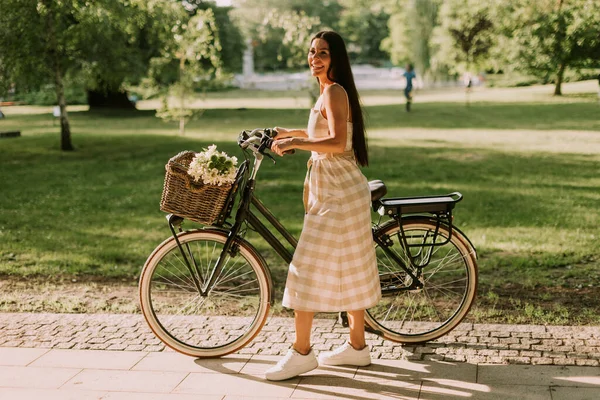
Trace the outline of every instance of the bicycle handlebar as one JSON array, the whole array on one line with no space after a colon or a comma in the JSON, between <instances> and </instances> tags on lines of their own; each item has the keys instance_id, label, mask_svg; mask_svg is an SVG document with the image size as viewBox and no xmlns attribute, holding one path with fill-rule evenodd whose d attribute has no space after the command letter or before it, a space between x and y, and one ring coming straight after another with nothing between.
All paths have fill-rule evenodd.
<instances>
[{"instance_id":1,"label":"bicycle handlebar","mask_svg":"<svg viewBox=\"0 0 600 400\"><path fill-rule=\"evenodd\" d=\"M265 150L270 150L272 144L277 133L276 129L266 128L256 128L249 132L246 130L241 131L238 137L238 145L243 149L247 149L249 148L254 152L265 154ZM285 154L294 154L295 150L285 151Z\"/></svg>"}]
</instances>

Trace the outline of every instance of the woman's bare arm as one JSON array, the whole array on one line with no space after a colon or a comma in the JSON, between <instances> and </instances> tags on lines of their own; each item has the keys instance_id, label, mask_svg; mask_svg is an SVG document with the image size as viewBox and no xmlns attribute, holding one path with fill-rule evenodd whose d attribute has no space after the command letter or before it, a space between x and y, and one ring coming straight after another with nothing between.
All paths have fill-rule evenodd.
<instances>
[{"instance_id":1,"label":"woman's bare arm","mask_svg":"<svg viewBox=\"0 0 600 400\"><path fill-rule=\"evenodd\" d=\"M323 95L323 103L328 123L329 133L328 137L316 138L302 137L298 136L290 137L280 140L276 140L273 145L273 149L276 153L281 155L286 151L294 149L327 153L339 153L345 150L347 135L347 115L348 115L346 94L344 90L337 85L331 85L324 90Z\"/></svg>"},{"instance_id":2,"label":"woman's bare arm","mask_svg":"<svg viewBox=\"0 0 600 400\"><path fill-rule=\"evenodd\" d=\"M274 127L275 131L277 131L276 139L280 139L294 137L308 137L306 129L291 129L279 127Z\"/></svg>"}]
</instances>

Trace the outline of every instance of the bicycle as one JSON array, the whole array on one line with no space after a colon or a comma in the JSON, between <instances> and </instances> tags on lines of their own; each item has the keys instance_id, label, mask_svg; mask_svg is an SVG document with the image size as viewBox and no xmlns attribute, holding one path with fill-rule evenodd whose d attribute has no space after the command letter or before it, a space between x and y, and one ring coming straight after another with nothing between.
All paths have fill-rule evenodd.
<instances>
[{"instance_id":1,"label":"bicycle","mask_svg":"<svg viewBox=\"0 0 600 400\"><path fill-rule=\"evenodd\" d=\"M139 287L141 311L154 334L169 347L181 353L196 357L218 357L237 351L253 340L265 324L273 299L273 287L270 270L263 256L245 237L248 228L257 232L288 265L292 259L292 253L260 219L260 214L294 249L298 242L254 194L259 169L265 156L274 159L268 152L273 139L269 128L241 132L237 142L243 151L245 160L240 166L232 189L215 226L206 226L200 229L182 230L183 218L172 214L167 215L171 236L161 243L149 256L141 272ZM365 311L366 330L391 341L406 343L421 343L441 337L456 327L467 314L475 298L477 283L476 250L466 235L453 225L452 209L463 198L460 193L428 197L383 198L388 192L382 181L371 181L372 208L380 214L372 228L381 280L382 300L374 307ZM232 224L228 220L233 215L234 203L237 208ZM340 313L340 319L347 324L345 313Z\"/></svg>"}]
</instances>

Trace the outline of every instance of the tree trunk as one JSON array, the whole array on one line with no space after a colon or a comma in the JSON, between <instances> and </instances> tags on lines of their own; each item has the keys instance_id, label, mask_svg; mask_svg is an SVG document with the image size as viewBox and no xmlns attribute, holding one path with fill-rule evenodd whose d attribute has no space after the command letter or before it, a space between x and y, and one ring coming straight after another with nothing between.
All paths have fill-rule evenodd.
<instances>
[{"instance_id":1,"label":"tree trunk","mask_svg":"<svg viewBox=\"0 0 600 400\"><path fill-rule=\"evenodd\" d=\"M559 70L557 74L556 83L554 93L554 95L562 95L561 84L562 86L563 78L566 67L565 63L561 63L559 67Z\"/></svg>"},{"instance_id":2,"label":"tree trunk","mask_svg":"<svg viewBox=\"0 0 600 400\"><path fill-rule=\"evenodd\" d=\"M127 93L128 92L108 89L107 91L93 90L88 90L87 92L88 104L91 111L98 109L122 109L135 110L136 108L134 103L129 100Z\"/></svg>"},{"instance_id":3,"label":"tree trunk","mask_svg":"<svg viewBox=\"0 0 600 400\"><path fill-rule=\"evenodd\" d=\"M58 51L58 47L52 12L49 12L47 18L47 29L50 45L50 50L53 62L54 76L57 98L60 110L61 136L61 150L66 151L70 151L74 150L71 140L70 126L66 109L66 101L64 91L63 73L61 67ZM45 5L49 11L52 10L50 2L46 0Z\"/></svg>"},{"instance_id":4,"label":"tree trunk","mask_svg":"<svg viewBox=\"0 0 600 400\"><path fill-rule=\"evenodd\" d=\"M57 97L58 101L60 110L61 139L61 150L66 151L73 151L74 149L71 140L70 124L68 118L66 107L66 100L64 94L64 86L62 76L59 68L57 65L56 70L55 82Z\"/></svg>"},{"instance_id":5,"label":"tree trunk","mask_svg":"<svg viewBox=\"0 0 600 400\"><path fill-rule=\"evenodd\" d=\"M183 82L183 78L185 63L185 58L183 55L180 59L179 76L179 80L181 85L180 90L181 90L180 97L180 110L179 129L179 133L182 137L185 132L185 119L184 115L185 99L185 90Z\"/></svg>"},{"instance_id":6,"label":"tree trunk","mask_svg":"<svg viewBox=\"0 0 600 400\"><path fill-rule=\"evenodd\" d=\"M557 34L555 39L558 43L558 47L556 50L556 55L563 55L565 50L563 48L563 44L567 34L566 32L567 28L566 28L564 19L560 18L559 21L559 33ZM559 68L556 79L554 94L556 96L562 95L561 85L562 85L564 73L566 66L566 62L564 61L560 63ZM561 18L562 17L561 12L563 0L557 0L557 12ZM567 60L564 57L563 60Z\"/></svg>"}]
</instances>

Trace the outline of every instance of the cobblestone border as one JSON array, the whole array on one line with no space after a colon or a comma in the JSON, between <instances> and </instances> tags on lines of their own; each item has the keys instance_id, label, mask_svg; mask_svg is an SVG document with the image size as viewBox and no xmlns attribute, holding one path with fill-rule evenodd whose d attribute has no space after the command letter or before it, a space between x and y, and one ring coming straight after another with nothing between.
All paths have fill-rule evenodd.
<instances>
[{"instance_id":1,"label":"cobblestone border","mask_svg":"<svg viewBox=\"0 0 600 400\"><path fill-rule=\"evenodd\" d=\"M600 366L600 327L590 326L577 327L563 326L477 324L463 323L447 335L437 340L420 345L403 345L386 340L371 334L366 335L373 359L393 359L459 361L471 363ZM68 349L87 349L125 351L163 351L166 347L152 334L141 314L61 314L0 313L0 347L22 347ZM238 352L243 354L283 355L289 348L294 338L292 318L270 318L259 335L247 346ZM315 319L312 340L316 351L330 350L346 340L348 329L341 326L333 319Z\"/></svg>"}]
</instances>

